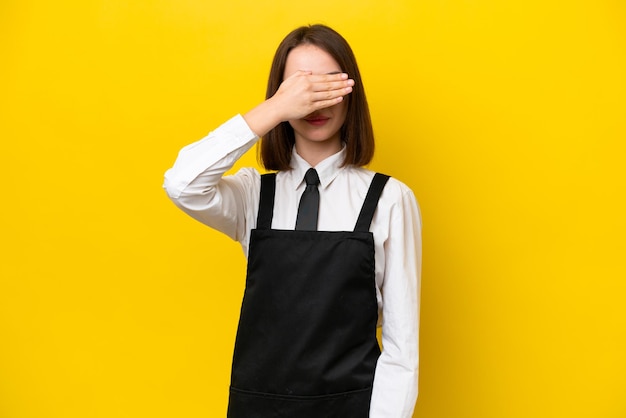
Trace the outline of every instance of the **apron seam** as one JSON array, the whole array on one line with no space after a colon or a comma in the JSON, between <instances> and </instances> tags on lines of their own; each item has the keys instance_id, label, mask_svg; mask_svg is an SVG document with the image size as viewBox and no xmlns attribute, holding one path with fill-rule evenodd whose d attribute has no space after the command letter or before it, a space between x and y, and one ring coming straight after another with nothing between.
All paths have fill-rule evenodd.
<instances>
[{"instance_id":1,"label":"apron seam","mask_svg":"<svg viewBox=\"0 0 626 418\"><path fill-rule=\"evenodd\" d=\"M329 394L319 395L288 395L245 390L236 388L231 386L230 391L243 395L256 397L298 401L301 400L313 400L324 399L339 398L364 392L372 391L372 386L365 388L354 390Z\"/></svg>"}]
</instances>

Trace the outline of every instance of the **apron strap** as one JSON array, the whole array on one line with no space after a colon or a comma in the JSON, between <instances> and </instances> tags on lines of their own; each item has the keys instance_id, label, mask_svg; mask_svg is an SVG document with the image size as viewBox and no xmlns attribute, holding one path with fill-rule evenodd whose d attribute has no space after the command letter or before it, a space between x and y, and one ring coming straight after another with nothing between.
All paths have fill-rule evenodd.
<instances>
[{"instance_id":1,"label":"apron strap","mask_svg":"<svg viewBox=\"0 0 626 418\"><path fill-rule=\"evenodd\" d=\"M257 229L270 229L272 221L274 204L275 190L275 183L276 173L269 173L261 175L261 183L259 209L257 220Z\"/></svg>"},{"instance_id":2,"label":"apron strap","mask_svg":"<svg viewBox=\"0 0 626 418\"><path fill-rule=\"evenodd\" d=\"M368 231L374 215L378 201L389 178L389 176L380 173L376 173L371 183L357 221L354 231ZM275 183L276 173L268 173L261 175L261 186L259 208L257 219L257 229L270 229L273 216L274 201L275 195Z\"/></svg>"},{"instance_id":3,"label":"apron strap","mask_svg":"<svg viewBox=\"0 0 626 418\"><path fill-rule=\"evenodd\" d=\"M390 176L379 173L376 173L370 185L363 205L354 230L355 232L359 231L368 232L375 212L378 201L382 193L384 187Z\"/></svg>"}]
</instances>

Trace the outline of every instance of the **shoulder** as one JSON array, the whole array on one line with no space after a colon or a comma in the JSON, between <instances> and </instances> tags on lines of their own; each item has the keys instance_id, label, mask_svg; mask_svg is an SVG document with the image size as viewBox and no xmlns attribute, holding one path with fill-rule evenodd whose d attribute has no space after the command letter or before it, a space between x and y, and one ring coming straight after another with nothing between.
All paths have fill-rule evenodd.
<instances>
[{"instance_id":1,"label":"shoulder","mask_svg":"<svg viewBox=\"0 0 626 418\"><path fill-rule=\"evenodd\" d=\"M381 197L387 201L399 203L408 198L409 199L415 200L414 194L411 188L398 179L385 173L380 173L388 176L389 178L383 190ZM370 184L374 176L378 172L362 167L351 167L351 171L364 181Z\"/></svg>"},{"instance_id":2,"label":"shoulder","mask_svg":"<svg viewBox=\"0 0 626 418\"><path fill-rule=\"evenodd\" d=\"M413 191L409 186L397 178L390 176L382 192L378 204L377 209L378 215L388 219L389 225L395 225L395 229L404 230L410 225L416 225L416 228L421 227L421 209ZM372 178L376 173L370 170L364 169L360 169L371 173Z\"/></svg>"}]
</instances>

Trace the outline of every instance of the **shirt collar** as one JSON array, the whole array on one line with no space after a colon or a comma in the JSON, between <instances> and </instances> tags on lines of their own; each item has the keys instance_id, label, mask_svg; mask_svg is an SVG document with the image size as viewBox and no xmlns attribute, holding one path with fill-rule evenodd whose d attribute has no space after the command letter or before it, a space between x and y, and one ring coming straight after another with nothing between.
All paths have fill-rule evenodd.
<instances>
[{"instance_id":1,"label":"shirt collar","mask_svg":"<svg viewBox=\"0 0 626 418\"><path fill-rule=\"evenodd\" d=\"M343 168L341 165L345 159L346 148L344 144L341 150L323 160L314 167L316 170L320 179L320 187L325 188L334 180ZM292 156L290 164L292 169L290 171L292 186L296 190L304 184L304 175L311 165L302 158L296 151L295 147L292 148Z\"/></svg>"}]
</instances>

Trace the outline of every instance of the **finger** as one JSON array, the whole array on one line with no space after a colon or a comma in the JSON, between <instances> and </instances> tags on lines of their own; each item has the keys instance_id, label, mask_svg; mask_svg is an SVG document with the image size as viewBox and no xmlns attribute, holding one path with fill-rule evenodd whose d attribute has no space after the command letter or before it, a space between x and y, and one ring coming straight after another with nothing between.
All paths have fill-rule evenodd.
<instances>
[{"instance_id":1,"label":"finger","mask_svg":"<svg viewBox=\"0 0 626 418\"><path fill-rule=\"evenodd\" d=\"M350 76L346 73L340 72L332 72L334 73L318 74L312 74L308 77L313 81L315 82L322 81L320 82L347 80Z\"/></svg>"},{"instance_id":2,"label":"finger","mask_svg":"<svg viewBox=\"0 0 626 418\"><path fill-rule=\"evenodd\" d=\"M313 83L311 87L312 87L312 91L316 92L327 91L339 90L354 86L355 82L351 79L347 79L347 80L324 82Z\"/></svg>"},{"instance_id":3,"label":"finger","mask_svg":"<svg viewBox=\"0 0 626 418\"><path fill-rule=\"evenodd\" d=\"M317 101L313 103L313 111L319 110L333 106L342 102L344 98L344 96L340 96L330 99Z\"/></svg>"},{"instance_id":4,"label":"finger","mask_svg":"<svg viewBox=\"0 0 626 418\"><path fill-rule=\"evenodd\" d=\"M285 77L284 78L282 82L284 83L285 81L299 77L307 77L312 75L312 71L300 70L298 70L293 73Z\"/></svg>"},{"instance_id":5,"label":"finger","mask_svg":"<svg viewBox=\"0 0 626 418\"><path fill-rule=\"evenodd\" d=\"M351 78L345 73L339 73L335 74L317 74L313 75L313 74L306 76L309 83L317 85L317 84L338 83L345 82Z\"/></svg>"},{"instance_id":6,"label":"finger","mask_svg":"<svg viewBox=\"0 0 626 418\"><path fill-rule=\"evenodd\" d=\"M318 92L314 92L311 96L311 101L316 102L331 101L338 98L338 97L342 97L352 92L352 86L343 87L338 89L320 91Z\"/></svg>"},{"instance_id":7,"label":"finger","mask_svg":"<svg viewBox=\"0 0 626 418\"><path fill-rule=\"evenodd\" d=\"M308 70L297 70L292 74L285 78L290 78L296 76L310 76L312 75L312 71Z\"/></svg>"}]
</instances>

